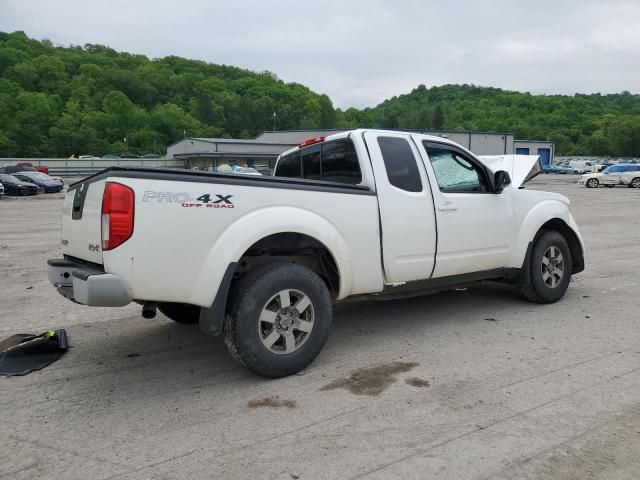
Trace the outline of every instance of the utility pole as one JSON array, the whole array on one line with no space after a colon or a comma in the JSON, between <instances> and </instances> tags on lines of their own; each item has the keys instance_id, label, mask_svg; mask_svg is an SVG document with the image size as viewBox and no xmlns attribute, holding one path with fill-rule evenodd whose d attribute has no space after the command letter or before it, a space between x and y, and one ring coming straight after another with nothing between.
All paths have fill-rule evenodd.
<instances>
[{"instance_id":1,"label":"utility pole","mask_svg":"<svg viewBox=\"0 0 640 480\"><path fill-rule=\"evenodd\" d=\"M276 113L274 110L273 115L273 130L275 133L276 127Z\"/></svg>"}]
</instances>

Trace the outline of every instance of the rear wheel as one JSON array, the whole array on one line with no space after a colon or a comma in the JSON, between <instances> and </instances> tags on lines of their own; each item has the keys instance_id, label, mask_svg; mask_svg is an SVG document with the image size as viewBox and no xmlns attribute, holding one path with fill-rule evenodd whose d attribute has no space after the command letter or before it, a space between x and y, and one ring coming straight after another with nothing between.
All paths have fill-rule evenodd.
<instances>
[{"instance_id":1,"label":"rear wheel","mask_svg":"<svg viewBox=\"0 0 640 480\"><path fill-rule=\"evenodd\" d=\"M329 334L332 321L332 305L329 292L325 284L317 274L309 269L295 264L276 264L257 269L245 275L235 287L230 311L225 320L224 337L229 351L238 362L256 374L271 378L287 376L302 370L314 360L324 345Z\"/></svg>"},{"instance_id":2,"label":"rear wheel","mask_svg":"<svg viewBox=\"0 0 640 480\"><path fill-rule=\"evenodd\" d=\"M634 177L629 184L629 187L632 188L640 188L640 177Z\"/></svg>"},{"instance_id":3,"label":"rear wheel","mask_svg":"<svg viewBox=\"0 0 640 480\"><path fill-rule=\"evenodd\" d=\"M158 310L173 321L183 324L195 324L199 321L200 307L181 303L158 303Z\"/></svg>"},{"instance_id":4,"label":"rear wheel","mask_svg":"<svg viewBox=\"0 0 640 480\"><path fill-rule=\"evenodd\" d=\"M558 231L544 231L537 239L534 245L531 257L529 284L522 288L523 294L528 300L539 303L553 303L563 297L568 287L570 281L572 264L571 251L565 238Z\"/></svg>"},{"instance_id":5,"label":"rear wheel","mask_svg":"<svg viewBox=\"0 0 640 480\"><path fill-rule=\"evenodd\" d=\"M592 179L587 180L586 185L589 188L596 188L599 186L599 182L598 179L594 178L590 178Z\"/></svg>"}]
</instances>

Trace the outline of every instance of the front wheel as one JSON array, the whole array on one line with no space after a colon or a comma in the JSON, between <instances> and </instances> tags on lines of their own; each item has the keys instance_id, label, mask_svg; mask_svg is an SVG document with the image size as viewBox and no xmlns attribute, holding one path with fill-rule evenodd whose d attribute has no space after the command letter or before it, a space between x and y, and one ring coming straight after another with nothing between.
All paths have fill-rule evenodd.
<instances>
[{"instance_id":1,"label":"front wheel","mask_svg":"<svg viewBox=\"0 0 640 480\"><path fill-rule=\"evenodd\" d=\"M522 290L523 294L528 300L538 303L554 303L563 297L568 287L570 281L572 265L571 251L563 235L555 231L544 231L537 239L534 245L530 262L530 274L529 283Z\"/></svg>"},{"instance_id":2,"label":"front wheel","mask_svg":"<svg viewBox=\"0 0 640 480\"><path fill-rule=\"evenodd\" d=\"M312 362L320 352L329 334L332 321L332 304L330 294L323 280L313 271L300 265L280 263L260 268L245 275L235 286L229 312L225 320L224 337L230 353L240 364L259 375L270 378L284 377L302 370Z\"/></svg>"},{"instance_id":3,"label":"front wheel","mask_svg":"<svg viewBox=\"0 0 640 480\"><path fill-rule=\"evenodd\" d=\"M594 178L590 178L592 179L587 180L586 184L587 188L596 188L599 186L599 182L598 179Z\"/></svg>"},{"instance_id":4,"label":"front wheel","mask_svg":"<svg viewBox=\"0 0 640 480\"><path fill-rule=\"evenodd\" d=\"M629 187L632 188L640 188L640 177L634 177L629 184Z\"/></svg>"}]
</instances>

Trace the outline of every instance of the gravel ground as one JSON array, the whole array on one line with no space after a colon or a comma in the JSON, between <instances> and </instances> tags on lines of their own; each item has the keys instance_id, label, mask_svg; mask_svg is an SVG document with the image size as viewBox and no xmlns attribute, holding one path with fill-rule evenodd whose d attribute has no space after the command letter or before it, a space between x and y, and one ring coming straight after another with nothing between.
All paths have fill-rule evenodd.
<instances>
[{"instance_id":1,"label":"gravel ground","mask_svg":"<svg viewBox=\"0 0 640 480\"><path fill-rule=\"evenodd\" d=\"M198 328L175 324L159 314L155 320L141 319L138 305L117 309L85 308L61 298L46 280L46 258L60 257L59 236L60 194L0 201L0 337L66 327L73 348L55 364L24 377L0 378L1 427L0 478L105 479L119 478L374 479L477 479L640 479L640 318L637 293L640 282L640 191L624 188L590 190L576 185L573 177L543 175L531 187L567 194L587 245L587 270L575 277L565 298L554 306L527 304L509 287L491 284L414 299L343 304L336 307L334 328L325 349L305 374L268 382L251 374L233 362L220 339L200 335Z\"/></svg>"}]
</instances>

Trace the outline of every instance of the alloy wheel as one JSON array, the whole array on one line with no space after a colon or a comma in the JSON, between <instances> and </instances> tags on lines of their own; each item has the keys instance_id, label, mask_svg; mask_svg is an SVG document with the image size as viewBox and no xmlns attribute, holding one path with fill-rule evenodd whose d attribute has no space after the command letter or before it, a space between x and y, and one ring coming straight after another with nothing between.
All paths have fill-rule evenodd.
<instances>
[{"instance_id":1,"label":"alloy wheel","mask_svg":"<svg viewBox=\"0 0 640 480\"><path fill-rule=\"evenodd\" d=\"M565 264L563 255L559 248L555 246L551 246L546 249L542 259L542 279L549 288L556 288L561 282L564 276Z\"/></svg>"},{"instance_id":2,"label":"alloy wheel","mask_svg":"<svg viewBox=\"0 0 640 480\"><path fill-rule=\"evenodd\" d=\"M269 299L261 311L258 323L258 332L263 345L270 351L277 354L289 354L299 350L309 337L314 326L315 314L314 308L309 296L299 290L287 289L279 292Z\"/></svg>"}]
</instances>

